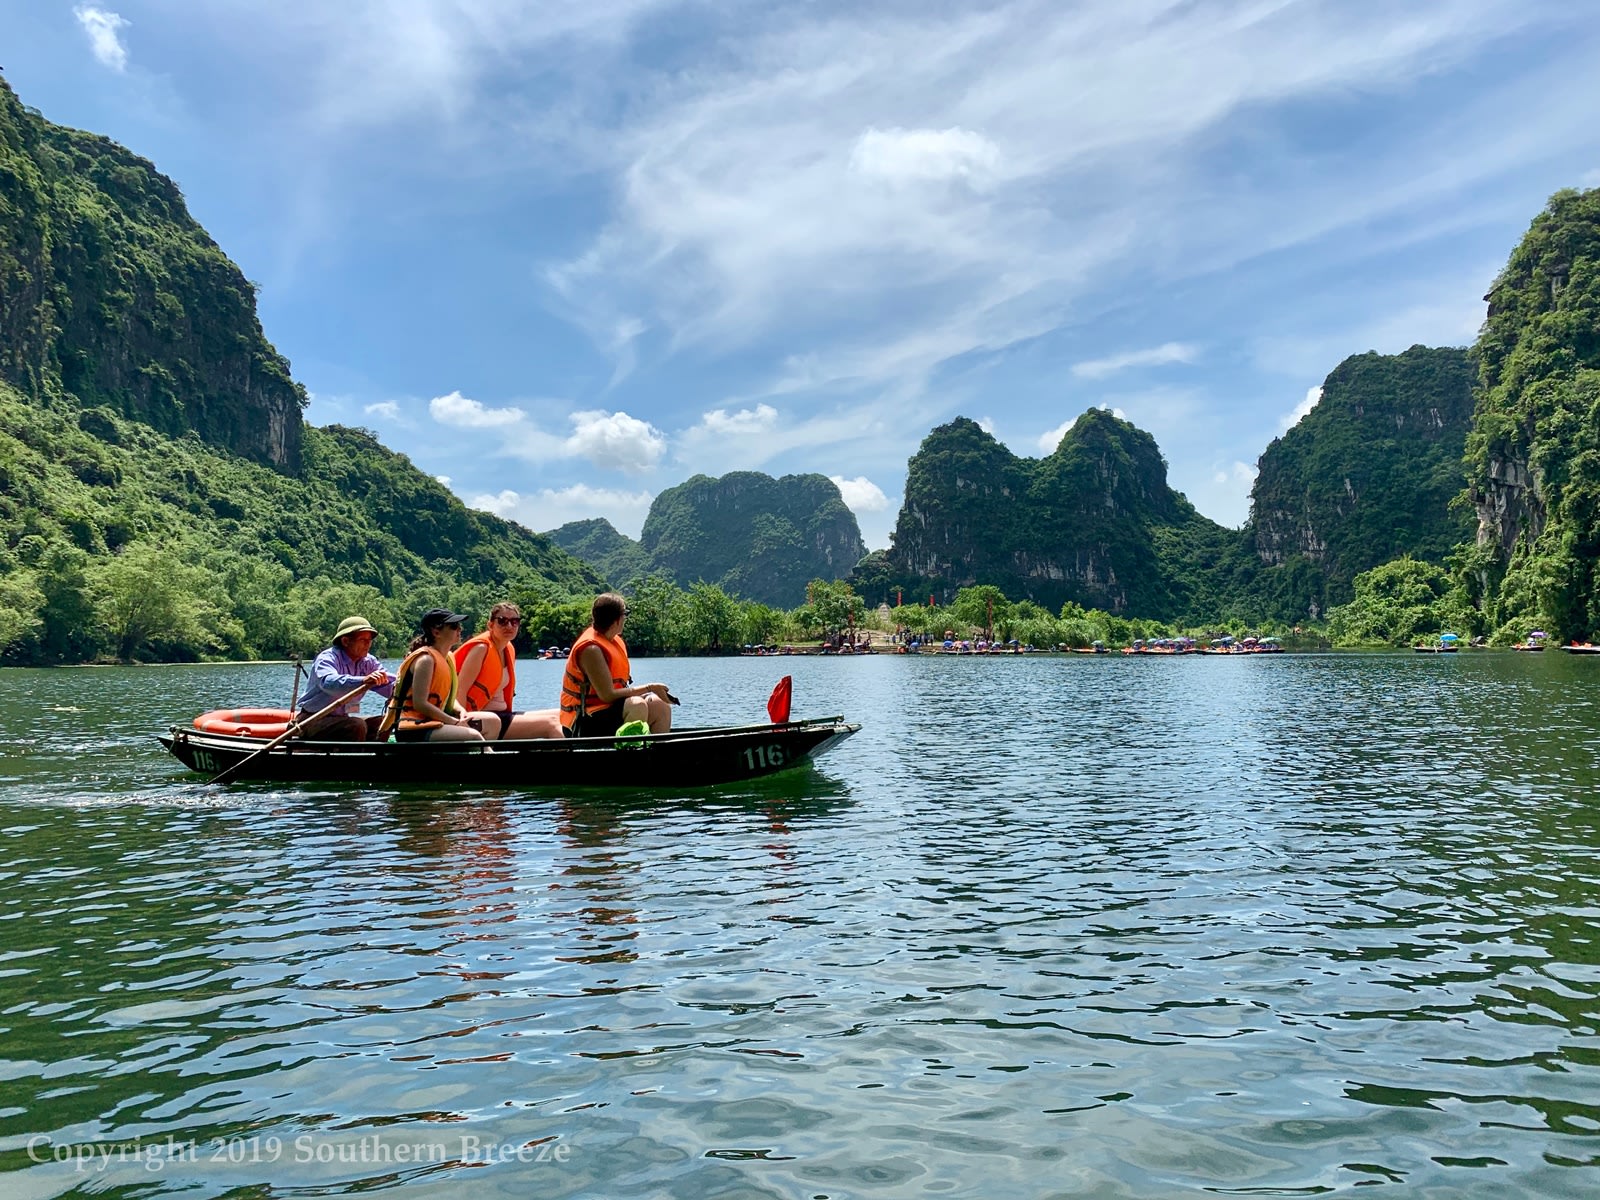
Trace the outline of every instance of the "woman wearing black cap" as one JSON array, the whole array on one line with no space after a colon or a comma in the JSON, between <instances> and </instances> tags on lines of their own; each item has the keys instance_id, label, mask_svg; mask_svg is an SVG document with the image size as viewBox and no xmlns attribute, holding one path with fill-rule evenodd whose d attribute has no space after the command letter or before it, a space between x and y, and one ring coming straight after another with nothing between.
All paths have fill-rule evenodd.
<instances>
[{"instance_id":1,"label":"woman wearing black cap","mask_svg":"<svg viewBox=\"0 0 1600 1200\"><path fill-rule=\"evenodd\" d=\"M409 652L400 669L392 703L398 710L394 736L400 741L431 740L483 740L483 728L497 736L500 718L491 713L465 712L456 700L457 674L450 653L460 639L465 617L448 609L429 609L421 618L421 633L410 643Z\"/></svg>"}]
</instances>

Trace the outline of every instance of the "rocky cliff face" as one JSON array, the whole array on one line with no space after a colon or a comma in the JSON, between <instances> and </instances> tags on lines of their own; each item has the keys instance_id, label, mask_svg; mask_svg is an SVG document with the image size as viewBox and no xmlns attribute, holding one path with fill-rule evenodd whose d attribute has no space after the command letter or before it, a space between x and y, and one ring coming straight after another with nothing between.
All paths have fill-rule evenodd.
<instances>
[{"instance_id":1,"label":"rocky cliff face","mask_svg":"<svg viewBox=\"0 0 1600 1200\"><path fill-rule=\"evenodd\" d=\"M970 419L961 418L932 430L908 465L906 494L889 553L890 566L920 594L926 590L947 601L960 588L980 583L998 585L1009 597L1030 599L1053 608L1068 600L1114 612L1166 617L1182 607L1187 581L1179 579L1156 543L1159 530L1209 537L1222 532L1167 486L1165 464L1151 435L1102 410L1091 409L1078 419L1051 455L1039 460L1017 457Z\"/></svg>"},{"instance_id":2,"label":"rocky cliff face","mask_svg":"<svg viewBox=\"0 0 1600 1200\"><path fill-rule=\"evenodd\" d=\"M22 104L0 80L0 376L37 401L68 392L86 406L103 405L174 436L192 430L206 442L289 472L299 467L304 392L290 377L288 364L265 339L255 313L254 288L189 215L177 187L149 163L106 139L52 124Z\"/></svg>"},{"instance_id":3,"label":"rocky cliff face","mask_svg":"<svg viewBox=\"0 0 1600 1200\"><path fill-rule=\"evenodd\" d=\"M1566 636L1591 637L1600 630L1600 377L1600 189L1558 192L1534 222L1488 293L1488 316L1474 352L1480 367L1479 397L1467 454L1478 527L1473 565L1481 599L1494 627L1540 623Z\"/></svg>"},{"instance_id":4,"label":"rocky cliff face","mask_svg":"<svg viewBox=\"0 0 1600 1200\"><path fill-rule=\"evenodd\" d=\"M700 581L714 583L738 598L792 608L804 602L806 584L816 578L843 579L866 551L856 521L833 482L819 473L775 478L758 472L734 472L717 479L698 475L657 495L643 527L640 544L652 567L685 586Z\"/></svg>"},{"instance_id":5,"label":"rocky cliff face","mask_svg":"<svg viewBox=\"0 0 1600 1200\"><path fill-rule=\"evenodd\" d=\"M1450 507L1465 482L1461 459L1471 421L1475 370L1466 349L1413 347L1399 355L1362 354L1346 359L1326 378L1320 402L1292 429L1266 447L1253 489L1250 526L1257 555L1265 566L1283 566L1303 558L1321 575L1320 594L1307 596L1306 616L1350 599L1354 575L1404 554L1438 563L1469 534L1469 519Z\"/></svg>"}]
</instances>

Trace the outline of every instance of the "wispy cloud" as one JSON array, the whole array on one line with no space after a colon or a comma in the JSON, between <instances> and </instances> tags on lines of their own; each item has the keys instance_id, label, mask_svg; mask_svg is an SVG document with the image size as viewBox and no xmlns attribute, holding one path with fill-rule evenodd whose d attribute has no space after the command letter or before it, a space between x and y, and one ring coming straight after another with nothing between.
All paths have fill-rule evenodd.
<instances>
[{"instance_id":1,"label":"wispy cloud","mask_svg":"<svg viewBox=\"0 0 1600 1200\"><path fill-rule=\"evenodd\" d=\"M778 411L771 406L763 403L752 408L741 409L731 414L724 409L715 409L704 413L698 427L709 435L717 436L763 434L772 430L778 421Z\"/></svg>"},{"instance_id":2,"label":"wispy cloud","mask_svg":"<svg viewBox=\"0 0 1600 1200\"><path fill-rule=\"evenodd\" d=\"M131 24L117 13L97 7L84 5L73 10L77 22L87 35L93 55L102 64L118 72L125 71L129 55L119 32Z\"/></svg>"},{"instance_id":3,"label":"wispy cloud","mask_svg":"<svg viewBox=\"0 0 1600 1200\"><path fill-rule=\"evenodd\" d=\"M493 429L501 433L492 452L538 462L581 457L602 468L638 474L655 465L667 451L667 437L650 423L621 411L583 410L568 414L572 432L564 438L548 433L533 422L520 406L489 407L457 390L429 401L429 410L434 420L446 426L471 430Z\"/></svg>"},{"instance_id":4,"label":"wispy cloud","mask_svg":"<svg viewBox=\"0 0 1600 1200\"><path fill-rule=\"evenodd\" d=\"M1179 342L1168 342L1156 347L1123 353L1078 363L1071 367L1072 374L1081 378L1098 379L1131 368L1166 365L1177 363L1193 363L1200 349L1194 344Z\"/></svg>"},{"instance_id":5,"label":"wispy cloud","mask_svg":"<svg viewBox=\"0 0 1600 1200\"><path fill-rule=\"evenodd\" d=\"M549 531L571 521L604 517L621 533L637 539L654 497L649 491L633 492L578 484L558 489L547 488L525 494L509 488L495 494L478 494L466 501L468 505L514 521L536 531Z\"/></svg>"},{"instance_id":6,"label":"wispy cloud","mask_svg":"<svg viewBox=\"0 0 1600 1200\"><path fill-rule=\"evenodd\" d=\"M980 188L987 186L1000 163L1000 148L980 134L966 129L887 129L868 128L857 140L850 155L850 167L860 173L895 185L960 180Z\"/></svg>"},{"instance_id":7,"label":"wispy cloud","mask_svg":"<svg viewBox=\"0 0 1600 1200\"><path fill-rule=\"evenodd\" d=\"M398 403L394 401L384 401L366 404L363 408L364 415L376 416L389 420L397 420L400 416L400 411Z\"/></svg>"},{"instance_id":8,"label":"wispy cloud","mask_svg":"<svg viewBox=\"0 0 1600 1200\"><path fill-rule=\"evenodd\" d=\"M983 9L919 12L914 21L882 9L826 10L803 26L774 19L765 33L744 34L739 68L707 69L665 81L615 134L618 205L613 220L582 255L553 268L550 279L588 304L650 316L680 347L760 345L779 334L790 347L808 343L812 378L868 386L929 371L964 354L1000 350L1071 321L1076 304L1121 272L1177 278L1313 239L1459 184L1461 163L1368 162L1365 189L1329 188L1321 171L1290 168L1275 187L1250 189L1206 151L1274 105L1346 90L1402 90L1532 18L1512 0L1449 0L1425 13L1373 8L1349 22L1337 4L1105 5L1066 7L1016 0ZM1081 364L1084 379L1135 366L1191 360L1193 346L1175 344ZM1494 170L1498 143L1468 170Z\"/></svg>"}]
</instances>

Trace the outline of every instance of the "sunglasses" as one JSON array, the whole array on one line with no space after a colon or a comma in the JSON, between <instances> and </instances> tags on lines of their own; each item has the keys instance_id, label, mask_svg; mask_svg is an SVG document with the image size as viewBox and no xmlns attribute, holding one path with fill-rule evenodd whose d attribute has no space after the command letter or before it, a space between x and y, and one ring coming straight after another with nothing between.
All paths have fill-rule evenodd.
<instances>
[{"instance_id":1,"label":"sunglasses","mask_svg":"<svg viewBox=\"0 0 1600 1200\"><path fill-rule=\"evenodd\" d=\"M496 624L511 626L519 626L521 622L521 617L512 617L498 616L493 618Z\"/></svg>"}]
</instances>

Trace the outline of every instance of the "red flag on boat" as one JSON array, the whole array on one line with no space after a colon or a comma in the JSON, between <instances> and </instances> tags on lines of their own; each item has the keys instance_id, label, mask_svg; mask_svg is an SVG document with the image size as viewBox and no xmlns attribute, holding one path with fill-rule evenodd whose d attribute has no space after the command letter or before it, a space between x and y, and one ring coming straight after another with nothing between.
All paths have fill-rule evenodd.
<instances>
[{"instance_id":1,"label":"red flag on boat","mask_svg":"<svg viewBox=\"0 0 1600 1200\"><path fill-rule=\"evenodd\" d=\"M789 721L792 698L792 676L785 675L777 684L770 695L767 707L770 719L775 724L781 724Z\"/></svg>"}]
</instances>

